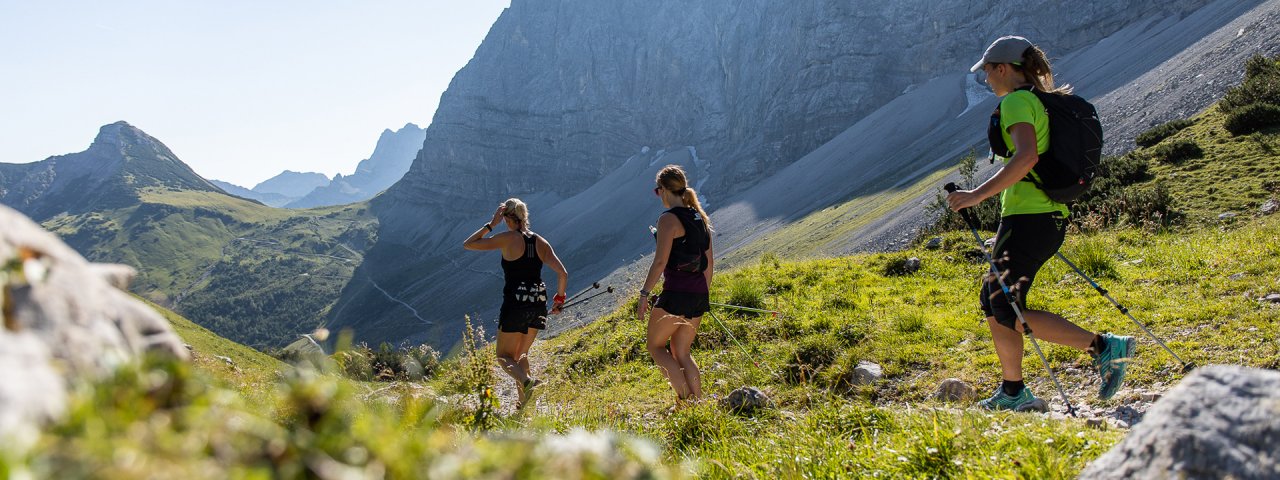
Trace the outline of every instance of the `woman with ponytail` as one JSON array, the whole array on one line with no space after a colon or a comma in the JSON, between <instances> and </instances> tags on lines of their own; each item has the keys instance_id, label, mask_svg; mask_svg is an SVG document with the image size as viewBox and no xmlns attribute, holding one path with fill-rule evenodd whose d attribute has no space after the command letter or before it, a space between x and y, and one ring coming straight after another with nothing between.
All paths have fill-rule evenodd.
<instances>
[{"instance_id":1,"label":"woman with ponytail","mask_svg":"<svg viewBox=\"0 0 1280 480\"><path fill-rule=\"evenodd\" d=\"M653 261L641 289L637 309L637 317L643 322L648 312L647 350L669 381L677 396L677 405L702 397L699 368L691 355L691 347L702 317L709 309L709 288L712 282L714 262L711 244L711 225L694 189L689 187L685 172L677 165L667 165L657 174L654 192L667 210L659 217L656 233L657 246ZM661 276L664 280L663 289L649 313L651 292Z\"/></svg>"},{"instance_id":2,"label":"woman with ponytail","mask_svg":"<svg viewBox=\"0 0 1280 480\"><path fill-rule=\"evenodd\" d=\"M539 330L546 328L547 312L547 288L540 276L544 263L558 274L558 293L553 298L552 314L558 314L565 301L568 273L548 242L530 230L528 208L520 199L512 198L499 205L491 220L464 241L464 248L468 250L501 250L505 283L499 321L496 349L498 363L515 381L518 388L519 408L523 407L540 381L531 376L528 353ZM508 231L485 237L500 222L505 222Z\"/></svg>"},{"instance_id":3,"label":"woman with ponytail","mask_svg":"<svg viewBox=\"0 0 1280 480\"><path fill-rule=\"evenodd\" d=\"M1001 219L992 256L999 259L1000 274L1007 282L1024 319L1038 338L1089 352L1101 378L1100 399L1111 398L1123 382L1126 366L1134 352L1135 343L1132 337L1091 333L1053 312L1026 309L1027 295L1038 270L1058 251L1064 240L1069 210L1066 204L1053 201L1038 185L1042 182L1032 169L1049 148L1049 120L1045 106L1035 93L1069 94L1071 86L1055 87L1053 74L1045 53L1023 37L1005 36L992 43L970 71L986 73L986 82L1001 100L989 123L989 135L993 152L1009 152L1002 169L976 189L952 192L948 197L949 208L956 211L973 206L998 193L1001 200ZM1042 406L1025 386L1022 375L1023 327L995 275L987 275L981 290L980 303L993 338L1004 381L991 398L979 402L982 407L995 410L1022 410Z\"/></svg>"}]
</instances>

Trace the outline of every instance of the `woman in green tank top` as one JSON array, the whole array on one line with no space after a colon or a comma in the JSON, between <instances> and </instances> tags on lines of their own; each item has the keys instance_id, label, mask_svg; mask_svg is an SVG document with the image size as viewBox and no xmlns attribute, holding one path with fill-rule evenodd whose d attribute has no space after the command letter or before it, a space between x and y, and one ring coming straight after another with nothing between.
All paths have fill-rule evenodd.
<instances>
[{"instance_id":1,"label":"woman in green tank top","mask_svg":"<svg viewBox=\"0 0 1280 480\"><path fill-rule=\"evenodd\" d=\"M998 193L1001 201L1001 221L992 253L1025 321L1040 339L1090 352L1102 380L1099 398L1111 398L1122 384L1125 368L1134 351L1133 338L1089 332L1053 312L1026 309L1026 297L1037 272L1057 251L1063 243L1069 210L1065 204L1052 201L1035 183L1032 169L1049 147L1049 119L1044 106L1034 91L1062 94L1070 93L1071 86L1055 87L1051 68L1043 51L1022 37L1007 36L994 41L970 71L985 73L988 84L1001 101L992 117L991 127L999 129L999 136L1011 154L999 172L974 190L952 192L948 197L949 208L956 211L973 206ZM981 289L980 302L991 332L1002 369L1003 381L992 397L980 402L981 407L996 410L1046 409L1045 404L1034 397L1024 383L1022 373L1023 329L1007 296L1003 293L996 277L988 274Z\"/></svg>"}]
</instances>

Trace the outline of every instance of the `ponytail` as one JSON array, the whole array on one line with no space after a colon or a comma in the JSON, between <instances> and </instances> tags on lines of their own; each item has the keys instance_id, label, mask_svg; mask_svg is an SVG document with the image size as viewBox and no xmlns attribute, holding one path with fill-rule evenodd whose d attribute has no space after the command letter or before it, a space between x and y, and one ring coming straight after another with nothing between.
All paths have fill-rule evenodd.
<instances>
[{"instance_id":1,"label":"ponytail","mask_svg":"<svg viewBox=\"0 0 1280 480\"><path fill-rule=\"evenodd\" d=\"M1032 84L1036 90L1049 93L1066 94L1071 94L1073 89L1071 84L1055 87L1054 78L1049 60L1043 50L1033 45L1023 52L1021 66L1013 66L1022 72L1026 80Z\"/></svg>"},{"instance_id":2,"label":"ponytail","mask_svg":"<svg viewBox=\"0 0 1280 480\"><path fill-rule=\"evenodd\" d=\"M680 196L682 200L687 206L696 210L702 218L704 223L709 233L712 229L710 219L701 205L694 189L688 186L687 176L684 171L679 165L672 164L666 166L657 173L656 182L661 185L664 189Z\"/></svg>"},{"instance_id":3,"label":"ponytail","mask_svg":"<svg viewBox=\"0 0 1280 480\"><path fill-rule=\"evenodd\" d=\"M704 210L699 201L696 191L690 187L686 187L681 195L682 199L686 205L696 210L701 216L708 231L712 230L711 220Z\"/></svg>"}]
</instances>

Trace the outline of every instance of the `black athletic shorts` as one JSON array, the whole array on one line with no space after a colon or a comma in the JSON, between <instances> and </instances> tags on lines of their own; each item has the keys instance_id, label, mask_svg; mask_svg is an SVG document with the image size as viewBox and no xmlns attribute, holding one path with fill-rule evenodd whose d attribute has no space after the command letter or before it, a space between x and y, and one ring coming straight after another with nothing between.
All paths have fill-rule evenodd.
<instances>
[{"instance_id":1,"label":"black athletic shorts","mask_svg":"<svg viewBox=\"0 0 1280 480\"><path fill-rule=\"evenodd\" d=\"M671 314L678 315L689 319L700 317L710 310L709 293L676 292L664 291L659 295L654 307L662 309Z\"/></svg>"},{"instance_id":2,"label":"black athletic shorts","mask_svg":"<svg viewBox=\"0 0 1280 480\"><path fill-rule=\"evenodd\" d=\"M999 226L993 251L996 263L1006 284L1017 302L1018 308L1025 311L1027 295L1038 271L1060 249L1065 237L1067 220L1058 213L1015 215L1003 217ZM995 317L998 323L1013 330L1018 318L995 277L988 275L984 278L980 298L982 311L989 317Z\"/></svg>"},{"instance_id":3,"label":"black athletic shorts","mask_svg":"<svg viewBox=\"0 0 1280 480\"><path fill-rule=\"evenodd\" d=\"M499 331L507 333L529 333L530 328L541 330L546 330L547 311L545 307L534 306L534 307L504 309L500 311L499 324Z\"/></svg>"}]
</instances>

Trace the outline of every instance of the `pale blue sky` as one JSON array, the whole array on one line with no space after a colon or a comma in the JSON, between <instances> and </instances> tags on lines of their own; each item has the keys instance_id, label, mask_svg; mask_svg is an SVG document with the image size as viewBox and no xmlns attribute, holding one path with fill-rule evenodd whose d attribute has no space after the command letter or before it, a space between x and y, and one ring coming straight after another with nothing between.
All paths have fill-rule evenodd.
<instances>
[{"instance_id":1,"label":"pale blue sky","mask_svg":"<svg viewBox=\"0 0 1280 480\"><path fill-rule=\"evenodd\" d=\"M36 1L0 0L0 163L25 163L84 150L102 125L124 119L159 139L203 176L249 187L285 169L350 174L358 161L369 156L382 129L398 129L410 121L426 128L452 75L468 61L509 0L273 1Z\"/></svg>"}]
</instances>

